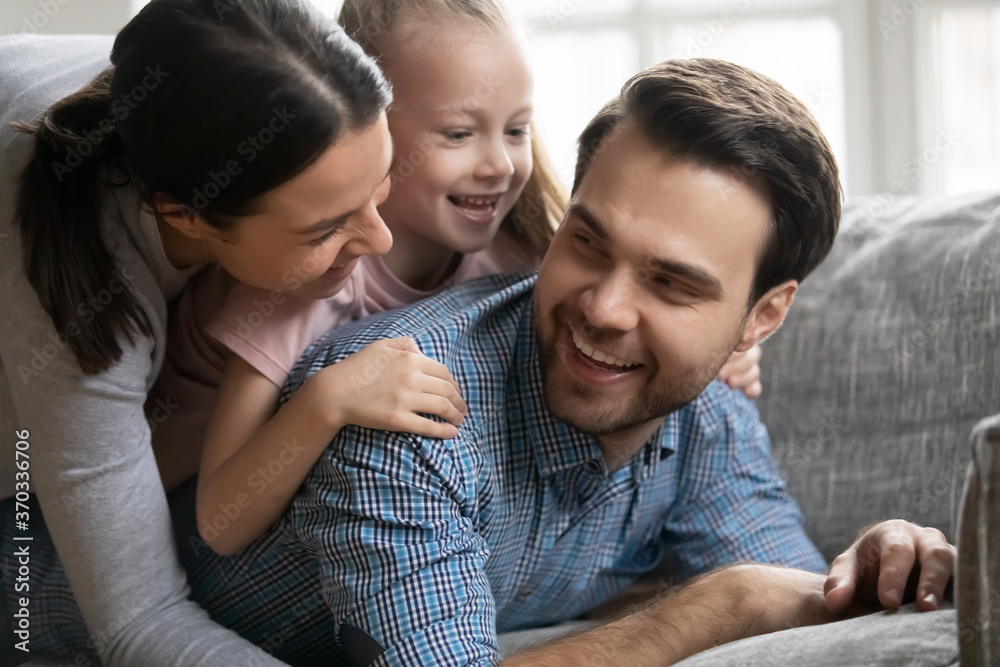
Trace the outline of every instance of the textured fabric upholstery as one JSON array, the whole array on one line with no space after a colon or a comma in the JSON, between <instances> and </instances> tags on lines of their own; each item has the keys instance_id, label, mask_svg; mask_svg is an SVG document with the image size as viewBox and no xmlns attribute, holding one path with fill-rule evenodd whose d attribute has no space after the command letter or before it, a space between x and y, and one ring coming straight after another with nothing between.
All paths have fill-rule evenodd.
<instances>
[{"instance_id":1,"label":"textured fabric upholstery","mask_svg":"<svg viewBox=\"0 0 1000 667\"><path fill-rule=\"evenodd\" d=\"M772 450L806 518L806 529L829 561L851 542L861 527L894 516L942 529L952 542L969 456L971 427L1000 407L1000 193L917 200L900 200L886 206L877 199L856 200L846 207L841 229L830 257L803 283L785 324L765 345L761 371L766 393L759 401L762 418L771 432Z\"/></svg>"}]
</instances>

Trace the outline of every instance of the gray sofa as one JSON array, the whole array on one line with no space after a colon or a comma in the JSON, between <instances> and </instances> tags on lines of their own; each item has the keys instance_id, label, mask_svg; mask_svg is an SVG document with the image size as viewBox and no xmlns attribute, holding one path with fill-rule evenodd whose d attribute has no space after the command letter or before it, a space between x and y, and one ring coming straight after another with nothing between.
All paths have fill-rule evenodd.
<instances>
[{"instance_id":1,"label":"gray sofa","mask_svg":"<svg viewBox=\"0 0 1000 667\"><path fill-rule=\"evenodd\" d=\"M957 627L963 667L1000 666L1000 231L1000 194L886 202L876 198L853 202L845 209L840 234L829 259L804 283L784 326L765 345L762 372L766 391L758 406L772 436L772 451L805 516L807 531L829 561L848 545L861 527L894 516L941 529L960 549L957 578Z\"/></svg>"},{"instance_id":2,"label":"gray sofa","mask_svg":"<svg viewBox=\"0 0 1000 667\"><path fill-rule=\"evenodd\" d=\"M772 451L792 496L799 501L809 534L829 562L850 545L863 526L898 517L942 530L953 544L958 542L958 521L975 429L978 466L962 531L959 624L963 666L1000 666L1000 415L980 425L981 420L1000 412L1000 192L967 196L893 200L878 197L853 200L845 208L839 235L829 258L802 284L784 325L763 344L762 375L765 390L757 405L772 438ZM500 638L505 653L558 633L550 629L513 633ZM655 579L634 589L638 597L661 588ZM626 596L602 612L611 613L638 598Z\"/></svg>"},{"instance_id":3,"label":"gray sofa","mask_svg":"<svg viewBox=\"0 0 1000 667\"><path fill-rule=\"evenodd\" d=\"M785 323L764 345L762 373L765 390L759 402L761 416L771 432L773 453L806 518L806 530L829 561L851 542L862 526L896 516L941 529L954 543L958 510L970 454L970 435L977 422L1000 411L1000 193L901 201L885 206L877 198L854 201L845 208L841 229L831 255L803 284Z\"/></svg>"}]
</instances>

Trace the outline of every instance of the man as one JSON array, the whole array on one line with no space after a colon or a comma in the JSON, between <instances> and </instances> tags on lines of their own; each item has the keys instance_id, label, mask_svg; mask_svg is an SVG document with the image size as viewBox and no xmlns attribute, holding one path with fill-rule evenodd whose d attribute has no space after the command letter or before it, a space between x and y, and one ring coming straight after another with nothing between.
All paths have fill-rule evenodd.
<instances>
[{"instance_id":1,"label":"man","mask_svg":"<svg viewBox=\"0 0 1000 667\"><path fill-rule=\"evenodd\" d=\"M824 569L769 458L766 433L749 401L711 380L734 349L747 349L780 326L800 280L825 257L836 233L840 194L835 161L815 122L802 105L772 81L727 62L698 60L669 62L638 75L584 132L571 206L535 279L501 278L459 288L405 310L329 336L307 353L285 391L286 397L310 374L379 338L411 334L423 352L449 365L470 408L458 439L443 441L350 427L331 443L277 531L227 564L224 576L299 591L318 573L322 617L331 614L333 631L355 664L465 664L496 661L495 632L570 620L613 595L665 557L681 579L738 561L770 562L817 571ZM860 568L850 562L885 547L878 592L886 606L898 606L911 566L896 550L914 548L922 568L918 595L924 608L935 608L950 577L952 551L938 533L891 523L870 532L833 574L824 600L824 577L799 570L743 566L716 571L667 598L616 622L508 662L512 664L659 664L747 634L825 620L849 604ZM191 569L196 595L208 608L240 609L239 595L215 607L201 596L220 581L210 565ZM305 553L311 567L293 584L287 563L259 563L262 555ZM274 610L275 590L260 590L261 608ZM284 650L297 638L282 636Z\"/></svg>"},{"instance_id":2,"label":"man","mask_svg":"<svg viewBox=\"0 0 1000 667\"><path fill-rule=\"evenodd\" d=\"M825 564L802 530L801 518L770 459L767 434L750 402L712 379L734 349L746 350L780 326L800 281L826 256L836 232L841 198L836 165L815 121L799 102L769 79L727 62L671 61L638 74L584 131L571 204L536 277L488 278L327 336L307 351L282 394L287 398L309 375L378 339L409 334L424 353L448 365L470 409L458 437L450 442L348 426L328 447L283 519L262 539L231 558L218 558L186 528L181 543L195 598L218 620L294 664L330 663L332 655L356 665L492 664L498 660L497 632L569 621L610 598L663 561L685 584L636 611L599 627L503 660L504 665L666 665L712 646L759 633L833 620L857 598L870 594L890 609L899 606L910 572L919 564L918 607L936 609L952 573L954 552L938 532L898 522L879 525L864 534L824 578ZM352 379L360 388L401 352Z\"/></svg>"}]
</instances>

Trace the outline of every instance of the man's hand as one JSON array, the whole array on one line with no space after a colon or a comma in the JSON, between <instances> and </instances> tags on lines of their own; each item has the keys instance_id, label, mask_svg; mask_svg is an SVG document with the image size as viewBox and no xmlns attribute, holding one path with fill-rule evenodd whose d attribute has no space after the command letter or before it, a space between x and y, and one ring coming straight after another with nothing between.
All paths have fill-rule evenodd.
<instances>
[{"instance_id":1,"label":"man's hand","mask_svg":"<svg viewBox=\"0 0 1000 667\"><path fill-rule=\"evenodd\" d=\"M903 520L891 520L872 526L864 531L850 548L834 560L824 588L827 608L835 612L845 609L852 601L877 600L889 610L900 607L911 574L920 573L916 589L916 607L921 611L937 610L954 571L956 548L950 545L939 530L921 527Z\"/></svg>"}]
</instances>

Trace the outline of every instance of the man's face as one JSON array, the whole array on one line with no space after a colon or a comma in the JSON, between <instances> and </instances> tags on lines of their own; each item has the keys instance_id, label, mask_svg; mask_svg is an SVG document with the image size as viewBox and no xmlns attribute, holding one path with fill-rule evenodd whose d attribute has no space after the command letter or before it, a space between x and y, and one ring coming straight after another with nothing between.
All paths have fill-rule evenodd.
<instances>
[{"instance_id":1,"label":"man's face","mask_svg":"<svg viewBox=\"0 0 1000 667\"><path fill-rule=\"evenodd\" d=\"M692 401L711 381L734 349L746 349L754 343L743 335L748 301L757 260L770 225L771 203L763 185L735 170L705 167L672 158L649 144L635 124L629 123L592 161L540 267L534 303L547 405L554 415L580 429L599 436L621 434L658 420Z\"/></svg>"}]
</instances>

